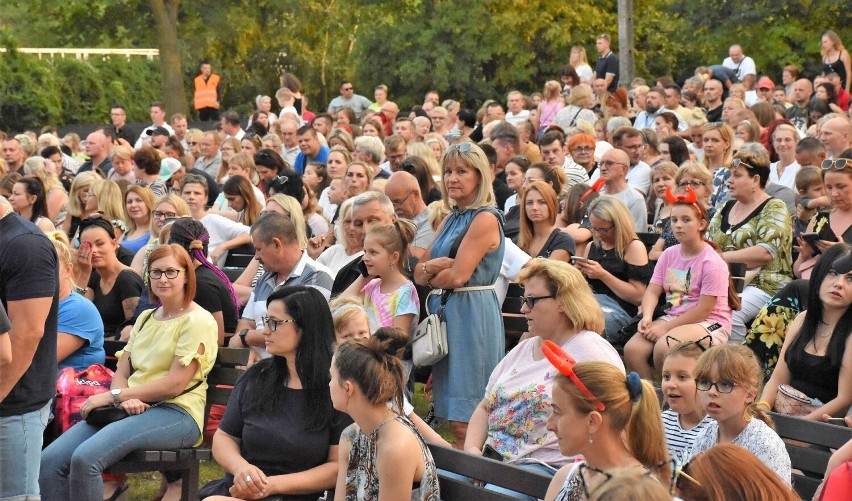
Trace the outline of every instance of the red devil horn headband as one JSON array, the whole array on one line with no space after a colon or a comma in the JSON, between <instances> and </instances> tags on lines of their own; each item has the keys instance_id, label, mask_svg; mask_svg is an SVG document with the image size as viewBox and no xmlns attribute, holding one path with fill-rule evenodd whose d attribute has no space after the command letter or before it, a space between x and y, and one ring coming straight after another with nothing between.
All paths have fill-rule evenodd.
<instances>
[{"instance_id":1,"label":"red devil horn headband","mask_svg":"<svg viewBox=\"0 0 852 501\"><path fill-rule=\"evenodd\" d=\"M666 197L667 201L671 204L680 203L691 204L695 204L697 201L697 196L694 190L691 186L686 186L687 194L673 194L670 187L666 187Z\"/></svg>"}]
</instances>

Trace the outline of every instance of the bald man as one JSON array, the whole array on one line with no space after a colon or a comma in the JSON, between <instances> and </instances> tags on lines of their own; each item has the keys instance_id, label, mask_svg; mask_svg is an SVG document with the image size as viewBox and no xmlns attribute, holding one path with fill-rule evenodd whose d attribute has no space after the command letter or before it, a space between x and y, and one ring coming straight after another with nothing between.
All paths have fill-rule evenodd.
<instances>
[{"instance_id":1,"label":"bald man","mask_svg":"<svg viewBox=\"0 0 852 501\"><path fill-rule=\"evenodd\" d=\"M824 123L819 134L819 138L825 147L828 153L828 158L833 159L838 159L841 153L852 146L852 125L848 119L842 116L833 118Z\"/></svg>"},{"instance_id":2,"label":"bald man","mask_svg":"<svg viewBox=\"0 0 852 501\"><path fill-rule=\"evenodd\" d=\"M637 232L647 232L647 209L644 198L641 193L629 185L626 178L630 163L630 158L627 153L622 150L615 148L605 153L602 157L599 176L605 180L605 185L600 193L613 196L624 202L631 214Z\"/></svg>"},{"instance_id":3,"label":"bald man","mask_svg":"<svg viewBox=\"0 0 852 501\"><path fill-rule=\"evenodd\" d=\"M400 218L411 220L416 228L415 237L410 246L410 254L419 261L434 238L434 232L428 220L429 212L422 195L417 179L409 173L404 171L397 171L391 175L385 186L385 193L392 202L396 215Z\"/></svg>"}]
</instances>

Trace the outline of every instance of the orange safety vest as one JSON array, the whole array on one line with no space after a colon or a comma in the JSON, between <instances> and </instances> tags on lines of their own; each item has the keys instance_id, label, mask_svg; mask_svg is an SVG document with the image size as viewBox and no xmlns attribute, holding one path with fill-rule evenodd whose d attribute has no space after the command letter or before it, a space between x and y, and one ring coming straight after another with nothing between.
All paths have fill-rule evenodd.
<instances>
[{"instance_id":1,"label":"orange safety vest","mask_svg":"<svg viewBox=\"0 0 852 501\"><path fill-rule=\"evenodd\" d=\"M195 88L194 99L194 106L196 110L207 108L216 108L217 96L217 87L220 81L220 77L215 74L211 74L208 80L205 82L203 74L198 76L194 79Z\"/></svg>"}]
</instances>

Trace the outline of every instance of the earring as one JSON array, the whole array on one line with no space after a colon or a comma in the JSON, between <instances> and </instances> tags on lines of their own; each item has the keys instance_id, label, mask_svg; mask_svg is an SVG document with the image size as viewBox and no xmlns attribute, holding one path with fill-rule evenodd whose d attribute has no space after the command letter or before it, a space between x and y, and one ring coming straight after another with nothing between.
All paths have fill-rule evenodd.
<instances>
[{"instance_id":1,"label":"earring","mask_svg":"<svg viewBox=\"0 0 852 501\"><path fill-rule=\"evenodd\" d=\"M588 443L591 444L593 444L593 438L591 434L590 434L588 439Z\"/></svg>"}]
</instances>

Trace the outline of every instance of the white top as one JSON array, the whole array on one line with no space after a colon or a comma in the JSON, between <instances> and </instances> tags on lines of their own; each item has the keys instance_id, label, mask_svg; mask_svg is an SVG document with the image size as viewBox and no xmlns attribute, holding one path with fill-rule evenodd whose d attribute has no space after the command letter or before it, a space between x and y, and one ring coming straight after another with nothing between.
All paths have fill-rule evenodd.
<instances>
[{"instance_id":1,"label":"white top","mask_svg":"<svg viewBox=\"0 0 852 501\"><path fill-rule=\"evenodd\" d=\"M624 202L631 214L635 227L636 233L643 233L648 231L647 212L647 208L644 197L637 190L630 187L618 193L606 193L606 185L601 189L600 193L614 196Z\"/></svg>"},{"instance_id":2,"label":"white top","mask_svg":"<svg viewBox=\"0 0 852 501\"><path fill-rule=\"evenodd\" d=\"M662 412L662 418L669 457L675 460L675 464L684 465L683 459L695 442L699 434L709 425L715 421L709 415L705 415L703 419L696 425L689 429L684 429L681 424L679 414L669 409Z\"/></svg>"},{"instance_id":3,"label":"white top","mask_svg":"<svg viewBox=\"0 0 852 501\"><path fill-rule=\"evenodd\" d=\"M317 257L317 262L329 268L332 276L334 278L341 268L353 260L363 255L364 254L363 250L351 255L347 254L343 245L339 244L334 244L321 253L321 255Z\"/></svg>"},{"instance_id":4,"label":"white top","mask_svg":"<svg viewBox=\"0 0 852 501\"><path fill-rule=\"evenodd\" d=\"M313 235L317 236L324 235L328 232L329 224L327 220L321 215L315 212L311 214L306 218L307 225L311 228Z\"/></svg>"},{"instance_id":5,"label":"white top","mask_svg":"<svg viewBox=\"0 0 852 501\"><path fill-rule=\"evenodd\" d=\"M216 214L208 214L199 220L208 231L210 238L208 249L212 254L219 245L240 235L250 233L250 227L229 219L223 216ZM226 261L228 252L223 252L216 265L221 268Z\"/></svg>"},{"instance_id":6,"label":"white top","mask_svg":"<svg viewBox=\"0 0 852 501\"><path fill-rule=\"evenodd\" d=\"M318 205L322 208L323 212L323 216L329 221L331 221L334 215L337 210L337 205L330 202L328 197L329 187L325 187L321 193L318 200Z\"/></svg>"},{"instance_id":7,"label":"white top","mask_svg":"<svg viewBox=\"0 0 852 501\"><path fill-rule=\"evenodd\" d=\"M627 181L630 186L640 191L643 195L647 195L651 185L651 169L649 165L643 161L640 161L635 165L630 166L626 178Z\"/></svg>"},{"instance_id":8,"label":"white top","mask_svg":"<svg viewBox=\"0 0 852 501\"><path fill-rule=\"evenodd\" d=\"M583 83L592 83L594 75L594 72L590 65L583 63L574 68Z\"/></svg>"},{"instance_id":9,"label":"white top","mask_svg":"<svg viewBox=\"0 0 852 501\"><path fill-rule=\"evenodd\" d=\"M509 283L515 281L519 272L522 268L531 258L528 254L521 249L510 239L505 238L505 249L500 272L495 283L495 292L501 305L506 298Z\"/></svg>"},{"instance_id":10,"label":"white top","mask_svg":"<svg viewBox=\"0 0 852 501\"><path fill-rule=\"evenodd\" d=\"M791 485L791 461L783 441L776 432L761 420L753 418L744 429L732 442L750 451L770 469L778 475L787 486ZM701 452L705 451L719 443L719 431L718 422L712 421L699 435L686 457L686 461Z\"/></svg>"},{"instance_id":11,"label":"white top","mask_svg":"<svg viewBox=\"0 0 852 501\"><path fill-rule=\"evenodd\" d=\"M517 193L516 193L507 198L506 203L505 201L504 206L503 210L506 214L510 209L516 205L517 205L517 197L518 197Z\"/></svg>"},{"instance_id":12,"label":"white top","mask_svg":"<svg viewBox=\"0 0 852 501\"><path fill-rule=\"evenodd\" d=\"M754 60L748 56L744 56L744 57L740 64L735 63L729 56L723 61L722 65L728 68L735 70L737 74L737 77L741 83L746 75L756 75L756 66Z\"/></svg>"},{"instance_id":13,"label":"white top","mask_svg":"<svg viewBox=\"0 0 852 501\"><path fill-rule=\"evenodd\" d=\"M781 162L775 162L770 164L770 171L769 182L783 185L795 191L796 191L795 182L795 177L801 167L798 162L795 161L785 168L779 179L778 172L778 164Z\"/></svg>"},{"instance_id":14,"label":"white top","mask_svg":"<svg viewBox=\"0 0 852 501\"><path fill-rule=\"evenodd\" d=\"M516 114L511 112L507 112L505 116L505 120L514 126L517 126L521 122L529 119L529 114L530 114L529 110L522 110Z\"/></svg>"}]
</instances>

